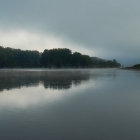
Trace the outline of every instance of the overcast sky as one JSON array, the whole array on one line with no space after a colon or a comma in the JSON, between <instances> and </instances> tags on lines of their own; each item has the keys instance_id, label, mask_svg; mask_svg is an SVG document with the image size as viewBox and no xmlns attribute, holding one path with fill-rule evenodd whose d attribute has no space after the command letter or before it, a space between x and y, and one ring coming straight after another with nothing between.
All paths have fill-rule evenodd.
<instances>
[{"instance_id":1,"label":"overcast sky","mask_svg":"<svg viewBox=\"0 0 140 140\"><path fill-rule=\"evenodd\" d=\"M70 48L73 52L77 51L91 56L95 56L107 59L115 59L125 66L132 65L136 63L140 63L140 1L138 0L73 0L0 0L0 46L7 47L18 48L26 50L37 50L41 52L45 49L58 48Z\"/></svg>"}]
</instances>

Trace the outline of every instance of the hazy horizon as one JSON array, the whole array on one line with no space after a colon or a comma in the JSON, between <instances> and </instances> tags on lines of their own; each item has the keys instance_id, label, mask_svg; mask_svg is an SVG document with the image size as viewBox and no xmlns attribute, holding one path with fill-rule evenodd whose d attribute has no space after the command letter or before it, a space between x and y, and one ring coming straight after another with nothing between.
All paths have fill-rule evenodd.
<instances>
[{"instance_id":1,"label":"hazy horizon","mask_svg":"<svg viewBox=\"0 0 140 140\"><path fill-rule=\"evenodd\" d=\"M140 63L140 58L139 54L140 48L140 30L139 26L140 22L140 9L139 7L140 1L136 0L133 1L129 0L125 1L117 0L89 0L85 1L81 0L74 1L74 0L69 1L59 0L61 1L51 0L44 1L44 0L37 1L37 0L22 1L14 0L13 1L7 0L1 0L0 3L0 46L6 47L17 48L24 50L37 50L41 52L45 49L62 48L69 48L73 52L78 51L80 53L105 59L115 59L123 65L128 66Z\"/></svg>"}]
</instances>

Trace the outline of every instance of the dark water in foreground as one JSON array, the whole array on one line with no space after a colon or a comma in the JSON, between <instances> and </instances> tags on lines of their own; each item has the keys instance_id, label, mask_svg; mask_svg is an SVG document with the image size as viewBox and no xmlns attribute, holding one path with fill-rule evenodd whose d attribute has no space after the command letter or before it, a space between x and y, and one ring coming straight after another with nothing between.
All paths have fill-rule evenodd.
<instances>
[{"instance_id":1,"label":"dark water in foreground","mask_svg":"<svg viewBox=\"0 0 140 140\"><path fill-rule=\"evenodd\" d=\"M140 72L138 71L121 70L113 69L95 69L91 70L0 70L0 140L140 140Z\"/></svg>"}]
</instances>

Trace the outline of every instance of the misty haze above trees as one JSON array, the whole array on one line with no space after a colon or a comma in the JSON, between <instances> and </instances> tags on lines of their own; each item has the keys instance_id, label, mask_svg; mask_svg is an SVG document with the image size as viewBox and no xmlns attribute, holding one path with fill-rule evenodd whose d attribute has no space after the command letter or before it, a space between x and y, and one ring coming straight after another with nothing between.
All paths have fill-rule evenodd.
<instances>
[{"instance_id":1,"label":"misty haze above trees","mask_svg":"<svg viewBox=\"0 0 140 140\"><path fill-rule=\"evenodd\" d=\"M1 46L0 47L0 68L87 68L102 67L102 68L106 67L111 68L115 67L119 67L121 66L114 58L113 62L112 60L106 60L95 57L91 57L87 55L82 55L81 53L77 52L72 53L72 51L71 50L66 48L52 49L49 50L45 49L43 53L39 53L38 51L34 51L28 50L24 51L19 49L8 48L10 47L5 48Z\"/></svg>"}]
</instances>

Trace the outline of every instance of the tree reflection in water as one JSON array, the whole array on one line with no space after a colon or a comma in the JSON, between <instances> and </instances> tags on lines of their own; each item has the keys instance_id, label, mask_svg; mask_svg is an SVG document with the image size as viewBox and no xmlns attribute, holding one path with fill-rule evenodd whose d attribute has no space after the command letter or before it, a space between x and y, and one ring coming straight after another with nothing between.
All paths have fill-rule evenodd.
<instances>
[{"instance_id":1,"label":"tree reflection in water","mask_svg":"<svg viewBox=\"0 0 140 140\"><path fill-rule=\"evenodd\" d=\"M76 85L74 86L80 85L83 81L87 81L90 79L91 75L92 74L88 71L74 70L1 70L0 73L0 91L2 91L5 89L9 90L15 88L20 88L24 86L29 87L34 86L38 86L40 83L44 85L45 88L57 89L58 90L63 90L71 88L72 85Z\"/></svg>"}]
</instances>

